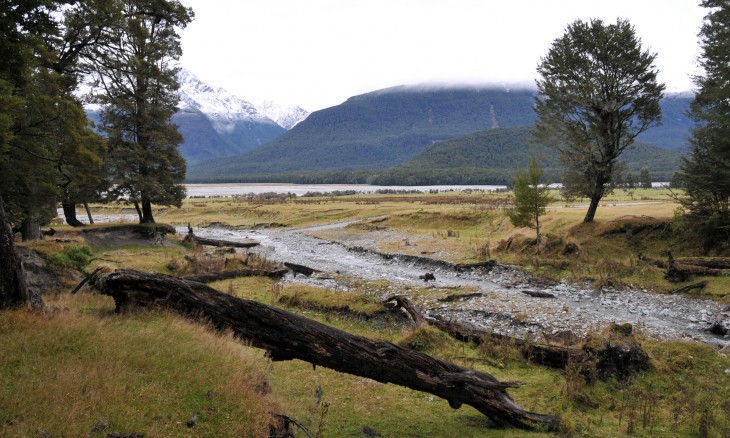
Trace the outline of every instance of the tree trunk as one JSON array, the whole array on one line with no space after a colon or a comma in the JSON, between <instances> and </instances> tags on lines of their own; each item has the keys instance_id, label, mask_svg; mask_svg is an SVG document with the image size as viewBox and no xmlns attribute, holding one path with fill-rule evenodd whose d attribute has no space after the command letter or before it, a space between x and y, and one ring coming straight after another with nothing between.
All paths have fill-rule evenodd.
<instances>
[{"instance_id":1,"label":"tree trunk","mask_svg":"<svg viewBox=\"0 0 730 438\"><path fill-rule=\"evenodd\" d=\"M76 212L76 207L74 203L68 202L62 202L62 207L66 223L74 227L80 227L85 225L77 219Z\"/></svg>"},{"instance_id":2,"label":"tree trunk","mask_svg":"<svg viewBox=\"0 0 730 438\"><path fill-rule=\"evenodd\" d=\"M5 206L0 194L0 305L0 309L13 308L19 307L25 305L33 309L41 310L43 307L43 302L40 296L34 291L28 288L26 284L21 260L15 248L13 232L5 214Z\"/></svg>"},{"instance_id":3,"label":"tree trunk","mask_svg":"<svg viewBox=\"0 0 730 438\"><path fill-rule=\"evenodd\" d=\"M21 224L21 235L23 241L29 241L38 240L42 239L42 235L40 221L37 215L30 215L23 220Z\"/></svg>"},{"instance_id":4,"label":"tree trunk","mask_svg":"<svg viewBox=\"0 0 730 438\"><path fill-rule=\"evenodd\" d=\"M595 216L596 211L602 196L594 195L591 199L588 210L585 217L583 222L587 223L593 221Z\"/></svg>"},{"instance_id":5,"label":"tree trunk","mask_svg":"<svg viewBox=\"0 0 730 438\"><path fill-rule=\"evenodd\" d=\"M113 297L118 312L141 307L170 309L187 316L204 319L220 330L231 331L254 347L266 349L269 357L274 361L297 359L343 372L430 393L447 400L454 409L466 404L471 405L499 425L529 429L538 428L556 429L560 423L554 416L529 412L518 406L507 392L507 388L516 387L516 383L499 381L491 375L449 363L392 343L356 336L312 320L258 302L236 298L201 284L159 274L144 273L131 270L118 270L111 273L99 275L90 282L101 292Z\"/></svg>"},{"instance_id":6,"label":"tree trunk","mask_svg":"<svg viewBox=\"0 0 730 438\"><path fill-rule=\"evenodd\" d=\"M89 224L94 224L94 222L92 214L88 204L88 202L84 201L83 204L85 210L89 221Z\"/></svg>"},{"instance_id":7,"label":"tree trunk","mask_svg":"<svg viewBox=\"0 0 730 438\"><path fill-rule=\"evenodd\" d=\"M155 222L152 211L151 202L148 200L142 199L142 216L140 222L141 223L154 224Z\"/></svg>"},{"instance_id":8,"label":"tree trunk","mask_svg":"<svg viewBox=\"0 0 730 438\"><path fill-rule=\"evenodd\" d=\"M138 214L140 223L143 223L143 216L142 211L138 202L134 200L133 204Z\"/></svg>"}]
</instances>

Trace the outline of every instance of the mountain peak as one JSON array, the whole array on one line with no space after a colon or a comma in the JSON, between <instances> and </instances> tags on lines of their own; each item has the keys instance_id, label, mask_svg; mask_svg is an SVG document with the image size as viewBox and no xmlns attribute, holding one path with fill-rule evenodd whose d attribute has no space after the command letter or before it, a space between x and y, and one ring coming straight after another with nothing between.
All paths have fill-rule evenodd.
<instances>
[{"instance_id":1,"label":"mountain peak","mask_svg":"<svg viewBox=\"0 0 730 438\"><path fill-rule=\"evenodd\" d=\"M180 104L180 109L199 111L205 114L214 121L216 129L226 130L233 121L247 120L262 123L275 123L287 130L308 116L308 112L298 107L287 107L268 101L256 105L233 94L222 88L216 88L204 82L188 70L183 68L178 73Z\"/></svg>"}]
</instances>

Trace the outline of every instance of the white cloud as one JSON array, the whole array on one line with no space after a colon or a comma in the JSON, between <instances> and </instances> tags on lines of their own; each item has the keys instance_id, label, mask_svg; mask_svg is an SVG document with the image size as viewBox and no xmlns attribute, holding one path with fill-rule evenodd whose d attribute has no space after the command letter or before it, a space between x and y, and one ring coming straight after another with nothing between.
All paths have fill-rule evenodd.
<instances>
[{"instance_id":1,"label":"white cloud","mask_svg":"<svg viewBox=\"0 0 730 438\"><path fill-rule=\"evenodd\" d=\"M313 110L337 104L354 95L394 85L426 82L525 82L534 80L536 65L552 43L572 20L595 18L613 21L618 17L628 18L635 26L645 46L658 53L657 65L669 89L688 89L699 49L696 36L705 11L694 3L680 0L617 0L610 2L591 0L527 0L520 2L471 0L182 0L196 12L196 20L182 33L184 54L182 63L202 79L249 99L268 99Z\"/></svg>"}]
</instances>

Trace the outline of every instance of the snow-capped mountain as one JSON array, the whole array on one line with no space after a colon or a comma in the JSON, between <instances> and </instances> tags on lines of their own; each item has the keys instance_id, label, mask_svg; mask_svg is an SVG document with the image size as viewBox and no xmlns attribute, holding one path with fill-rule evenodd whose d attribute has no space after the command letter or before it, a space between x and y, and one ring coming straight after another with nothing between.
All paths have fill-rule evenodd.
<instances>
[{"instance_id":1,"label":"snow-capped mountain","mask_svg":"<svg viewBox=\"0 0 730 438\"><path fill-rule=\"evenodd\" d=\"M180 96L179 111L174 117L174 121L178 124L185 139L179 150L190 163L207 159L235 155L257 147L271 140L284 132L309 114L300 108L288 108L274 104L267 105L265 111L221 88L215 88L202 81L189 71L182 68L178 76L180 87L178 91Z\"/></svg>"},{"instance_id":2,"label":"snow-capped mountain","mask_svg":"<svg viewBox=\"0 0 730 438\"><path fill-rule=\"evenodd\" d=\"M258 111L284 128L288 130L292 128L301 121L305 119L309 114L309 112L297 106L283 106L269 100L262 101L253 102L253 103Z\"/></svg>"},{"instance_id":3,"label":"snow-capped mountain","mask_svg":"<svg viewBox=\"0 0 730 438\"><path fill-rule=\"evenodd\" d=\"M188 70L182 68L178 75L180 102L180 109L193 109L204 113L212 119L222 123L221 130L228 130L226 121L243 120L250 120L264 123L272 121L285 129L289 129L308 116L308 112L299 107L283 106L269 100L253 103L240 98L221 88L215 88L203 82Z\"/></svg>"}]
</instances>

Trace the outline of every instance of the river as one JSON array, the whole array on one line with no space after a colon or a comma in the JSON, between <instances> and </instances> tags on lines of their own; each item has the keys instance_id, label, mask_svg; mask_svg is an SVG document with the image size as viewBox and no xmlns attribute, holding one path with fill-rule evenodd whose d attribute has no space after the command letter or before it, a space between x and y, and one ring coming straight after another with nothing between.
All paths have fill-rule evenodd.
<instances>
[{"instance_id":1,"label":"river","mask_svg":"<svg viewBox=\"0 0 730 438\"><path fill-rule=\"evenodd\" d=\"M442 185L420 186L377 186L361 184L302 184L240 183L238 184L186 184L188 197L221 197L250 194L273 193L278 193L282 194L291 193L297 196L301 196L307 193L317 192L354 191L358 193L374 193L379 190L412 191L426 192L435 191L443 192L448 191L478 190L491 191L507 188L502 185Z\"/></svg>"},{"instance_id":2,"label":"river","mask_svg":"<svg viewBox=\"0 0 730 438\"><path fill-rule=\"evenodd\" d=\"M542 335L550 336L565 331L583 335L611 323L630 323L649 336L664 339L685 339L703 342L719 348L730 348L730 339L709 334L705 330L717 319L727 322L730 318L728 306L716 302L690 298L678 295L658 295L635 289L595 291L585 285L563 282L546 286L535 284L529 275L515 268L501 267L488 272L459 272L437 264L400 257L385 257L374 251L353 250L342 244L321 240L307 233L323 227L297 229L255 230L233 230L221 228L201 228L194 231L202 237L232 240L254 239L262 243L254 251L276 261L297 263L331 273L337 272L368 280L388 280L391 284L388 290L372 292L381 295L400 293L407 295L412 287L426 285L419 277L426 272L432 272L436 278L435 285L442 287L475 289L482 293L480 297L447 303L438 301L435 297L410 296L428 314L452 318L479 328L507 334L540 339ZM342 286L328 274L324 279L287 276L285 280L303 282L342 291ZM553 294L555 298L537 298L524 294L525 289ZM343 222L325 227L344 227L349 222Z\"/></svg>"}]
</instances>

